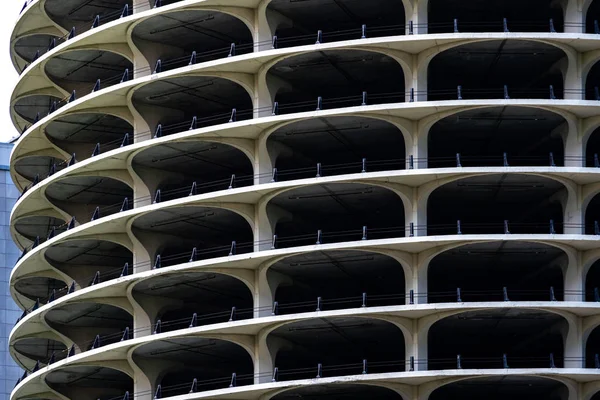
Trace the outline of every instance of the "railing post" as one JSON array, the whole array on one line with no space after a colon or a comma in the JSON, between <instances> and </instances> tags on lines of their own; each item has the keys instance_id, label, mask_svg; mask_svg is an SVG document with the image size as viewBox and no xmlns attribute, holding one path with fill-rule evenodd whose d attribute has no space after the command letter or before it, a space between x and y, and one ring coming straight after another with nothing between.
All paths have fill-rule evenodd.
<instances>
[{"instance_id":1,"label":"railing post","mask_svg":"<svg viewBox=\"0 0 600 400\"><path fill-rule=\"evenodd\" d=\"M555 296L554 287L551 286L550 289L550 301L555 302L553 301L557 301L557 300Z\"/></svg>"},{"instance_id":2,"label":"railing post","mask_svg":"<svg viewBox=\"0 0 600 400\"><path fill-rule=\"evenodd\" d=\"M409 292L409 303L410 305L414 305L414 290L411 289Z\"/></svg>"},{"instance_id":3,"label":"railing post","mask_svg":"<svg viewBox=\"0 0 600 400\"><path fill-rule=\"evenodd\" d=\"M367 93L368 92L364 91L362 93L362 101L361 106L366 106L367 104Z\"/></svg>"},{"instance_id":4,"label":"railing post","mask_svg":"<svg viewBox=\"0 0 600 400\"><path fill-rule=\"evenodd\" d=\"M507 19L505 18L503 18L503 29L504 33L509 33L508 25L507 23Z\"/></svg>"},{"instance_id":5,"label":"railing post","mask_svg":"<svg viewBox=\"0 0 600 400\"><path fill-rule=\"evenodd\" d=\"M507 360L507 355L505 354L503 354L503 367L504 369L508 369L509 368Z\"/></svg>"},{"instance_id":6,"label":"railing post","mask_svg":"<svg viewBox=\"0 0 600 400\"><path fill-rule=\"evenodd\" d=\"M235 387L236 387L237 383L237 377L236 373L233 373L231 379L230 385L229 386L230 388Z\"/></svg>"},{"instance_id":7,"label":"railing post","mask_svg":"<svg viewBox=\"0 0 600 400\"><path fill-rule=\"evenodd\" d=\"M230 123L238 121L237 120L237 109L235 108L233 108L231 113L229 121Z\"/></svg>"},{"instance_id":8,"label":"railing post","mask_svg":"<svg viewBox=\"0 0 600 400\"><path fill-rule=\"evenodd\" d=\"M504 220L504 234L510 234L509 228L509 224L508 220Z\"/></svg>"},{"instance_id":9,"label":"railing post","mask_svg":"<svg viewBox=\"0 0 600 400\"><path fill-rule=\"evenodd\" d=\"M457 356L457 369L462 369L461 356L459 353Z\"/></svg>"},{"instance_id":10,"label":"railing post","mask_svg":"<svg viewBox=\"0 0 600 400\"><path fill-rule=\"evenodd\" d=\"M368 373L367 364L367 360L365 359L363 359L362 374L366 374Z\"/></svg>"},{"instance_id":11,"label":"railing post","mask_svg":"<svg viewBox=\"0 0 600 400\"><path fill-rule=\"evenodd\" d=\"M415 235L415 230L414 223L411 222L409 225L409 237L414 237Z\"/></svg>"},{"instance_id":12,"label":"railing post","mask_svg":"<svg viewBox=\"0 0 600 400\"><path fill-rule=\"evenodd\" d=\"M277 382L278 376L278 369L276 366L273 370L273 372L271 382Z\"/></svg>"},{"instance_id":13,"label":"railing post","mask_svg":"<svg viewBox=\"0 0 600 400\"><path fill-rule=\"evenodd\" d=\"M278 115L279 109L279 107L278 102L274 102L273 105L272 112L272 116L274 116Z\"/></svg>"},{"instance_id":14,"label":"railing post","mask_svg":"<svg viewBox=\"0 0 600 400\"><path fill-rule=\"evenodd\" d=\"M362 303L361 307L364 308L367 306L367 293L362 293Z\"/></svg>"},{"instance_id":15,"label":"railing post","mask_svg":"<svg viewBox=\"0 0 600 400\"><path fill-rule=\"evenodd\" d=\"M120 146L120 147L124 147L129 145L129 133L126 133L124 136L123 140Z\"/></svg>"},{"instance_id":16,"label":"railing post","mask_svg":"<svg viewBox=\"0 0 600 400\"><path fill-rule=\"evenodd\" d=\"M322 230L319 229L317 232L317 240L315 244L319 245L322 244Z\"/></svg>"},{"instance_id":17,"label":"railing post","mask_svg":"<svg viewBox=\"0 0 600 400\"><path fill-rule=\"evenodd\" d=\"M153 334L160 334L162 331L162 323L160 319L158 319L155 325L155 330L154 328Z\"/></svg>"},{"instance_id":18,"label":"railing post","mask_svg":"<svg viewBox=\"0 0 600 400\"><path fill-rule=\"evenodd\" d=\"M458 235L462 235L461 224L461 220L457 220L457 233Z\"/></svg>"},{"instance_id":19,"label":"railing post","mask_svg":"<svg viewBox=\"0 0 600 400\"><path fill-rule=\"evenodd\" d=\"M228 189L233 189L235 185L235 181L236 175L234 174L233 173L230 179L230 183Z\"/></svg>"},{"instance_id":20,"label":"railing post","mask_svg":"<svg viewBox=\"0 0 600 400\"><path fill-rule=\"evenodd\" d=\"M129 264L130 263L126 262L122 270L120 277L128 276L129 274Z\"/></svg>"},{"instance_id":21,"label":"railing post","mask_svg":"<svg viewBox=\"0 0 600 400\"><path fill-rule=\"evenodd\" d=\"M507 85L504 85L503 89L504 93L504 98L505 100L509 100L510 98L508 91L508 89Z\"/></svg>"},{"instance_id":22,"label":"railing post","mask_svg":"<svg viewBox=\"0 0 600 400\"><path fill-rule=\"evenodd\" d=\"M320 96L318 96L317 101L317 106L316 111L318 111L322 110L322 97Z\"/></svg>"},{"instance_id":23,"label":"railing post","mask_svg":"<svg viewBox=\"0 0 600 400\"><path fill-rule=\"evenodd\" d=\"M550 221L550 234L556 234L554 223L554 221L552 218Z\"/></svg>"},{"instance_id":24,"label":"railing post","mask_svg":"<svg viewBox=\"0 0 600 400\"><path fill-rule=\"evenodd\" d=\"M409 169L414 169L414 157L415 156L411 155L409 157Z\"/></svg>"},{"instance_id":25,"label":"railing post","mask_svg":"<svg viewBox=\"0 0 600 400\"><path fill-rule=\"evenodd\" d=\"M162 255L158 254L155 259L155 262L152 269L160 269L161 267L161 256Z\"/></svg>"},{"instance_id":26,"label":"railing post","mask_svg":"<svg viewBox=\"0 0 600 400\"><path fill-rule=\"evenodd\" d=\"M159 123L157 126L155 131L154 138L158 138L162 137L162 124Z\"/></svg>"},{"instance_id":27,"label":"railing post","mask_svg":"<svg viewBox=\"0 0 600 400\"><path fill-rule=\"evenodd\" d=\"M556 33L556 32L553 19L551 17L549 20L549 27L550 33Z\"/></svg>"},{"instance_id":28,"label":"railing post","mask_svg":"<svg viewBox=\"0 0 600 400\"><path fill-rule=\"evenodd\" d=\"M409 371L414 371L415 369L415 361L414 356L410 356L409 361Z\"/></svg>"},{"instance_id":29,"label":"railing post","mask_svg":"<svg viewBox=\"0 0 600 400\"><path fill-rule=\"evenodd\" d=\"M99 283L100 275L100 271L97 271L95 275L94 276L93 280L91 281L90 286L91 286L95 285Z\"/></svg>"},{"instance_id":30,"label":"railing post","mask_svg":"<svg viewBox=\"0 0 600 400\"><path fill-rule=\"evenodd\" d=\"M120 341L124 341L129 339L130 333L129 327L126 327L124 331L123 335Z\"/></svg>"},{"instance_id":31,"label":"railing post","mask_svg":"<svg viewBox=\"0 0 600 400\"><path fill-rule=\"evenodd\" d=\"M236 241L232 241L230 249L229 256L237 255L236 254Z\"/></svg>"},{"instance_id":32,"label":"railing post","mask_svg":"<svg viewBox=\"0 0 600 400\"><path fill-rule=\"evenodd\" d=\"M236 314L236 307L234 307L236 306L232 307L230 315L229 322L231 322L235 320Z\"/></svg>"},{"instance_id":33,"label":"railing post","mask_svg":"<svg viewBox=\"0 0 600 400\"><path fill-rule=\"evenodd\" d=\"M503 287L503 301L507 302L510 301L508 295L507 291L507 287Z\"/></svg>"},{"instance_id":34,"label":"railing post","mask_svg":"<svg viewBox=\"0 0 600 400\"><path fill-rule=\"evenodd\" d=\"M414 33L414 25L412 20L410 21L409 22L409 30L408 34L411 35L415 34Z\"/></svg>"},{"instance_id":35,"label":"railing post","mask_svg":"<svg viewBox=\"0 0 600 400\"><path fill-rule=\"evenodd\" d=\"M365 39L367 37L366 35L366 31L367 27L364 23L361 27L361 39Z\"/></svg>"},{"instance_id":36,"label":"railing post","mask_svg":"<svg viewBox=\"0 0 600 400\"><path fill-rule=\"evenodd\" d=\"M323 41L322 34L322 30L318 30L317 35L317 39L315 43L316 44L321 44Z\"/></svg>"},{"instance_id":37,"label":"railing post","mask_svg":"<svg viewBox=\"0 0 600 400\"><path fill-rule=\"evenodd\" d=\"M124 73L121 79L120 83L123 83L129 81L129 69L125 69Z\"/></svg>"},{"instance_id":38,"label":"railing post","mask_svg":"<svg viewBox=\"0 0 600 400\"><path fill-rule=\"evenodd\" d=\"M554 362L554 357L553 353L550 353L550 359L549 366L551 369L556 368L555 361Z\"/></svg>"},{"instance_id":39,"label":"railing post","mask_svg":"<svg viewBox=\"0 0 600 400\"><path fill-rule=\"evenodd\" d=\"M235 43L231 43L230 50L228 56L228 57L232 57L236 55L236 48Z\"/></svg>"},{"instance_id":40,"label":"railing post","mask_svg":"<svg viewBox=\"0 0 600 400\"><path fill-rule=\"evenodd\" d=\"M367 171L367 160L366 158L362 158L362 168L361 173L366 173Z\"/></svg>"},{"instance_id":41,"label":"railing post","mask_svg":"<svg viewBox=\"0 0 600 400\"><path fill-rule=\"evenodd\" d=\"M275 34L275 36L273 36L272 41L272 49L277 49L278 47L278 38Z\"/></svg>"},{"instance_id":42,"label":"railing post","mask_svg":"<svg viewBox=\"0 0 600 400\"><path fill-rule=\"evenodd\" d=\"M129 210L129 202L128 198L125 198L122 204L120 211L121 212Z\"/></svg>"},{"instance_id":43,"label":"railing post","mask_svg":"<svg viewBox=\"0 0 600 400\"><path fill-rule=\"evenodd\" d=\"M197 52L195 51L193 51L191 55L190 60L188 65L193 65L197 63Z\"/></svg>"},{"instance_id":44,"label":"railing post","mask_svg":"<svg viewBox=\"0 0 600 400\"><path fill-rule=\"evenodd\" d=\"M161 73L162 71L162 63L161 59L158 59L155 65L154 71L151 73L154 74Z\"/></svg>"},{"instance_id":45,"label":"railing post","mask_svg":"<svg viewBox=\"0 0 600 400\"><path fill-rule=\"evenodd\" d=\"M551 100L555 100L556 99L553 85L550 85L549 88L549 96Z\"/></svg>"},{"instance_id":46,"label":"railing post","mask_svg":"<svg viewBox=\"0 0 600 400\"><path fill-rule=\"evenodd\" d=\"M275 234L272 239L271 249L276 249L277 247L277 235Z\"/></svg>"},{"instance_id":47,"label":"railing post","mask_svg":"<svg viewBox=\"0 0 600 400\"><path fill-rule=\"evenodd\" d=\"M362 239L360 240L367 240L367 226L363 226L362 231Z\"/></svg>"},{"instance_id":48,"label":"railing post","mask_svg":"<svg viewBox=\"0 0 600 400\"><path fill-rule=\"evenodd\" d=\"M322 378L322 364L320 363L318 363L317 368L317 374L316 378Z\"/></svg>"},{"instance_id":49,"label":"railing post","mask_svg":"<svg viewBox=\"0 0 600 400\"><path fill-rule=\"evenodd\" d=\"M461 296L461 289L459 288L457 288L457 302L461 303L463 302Z\"/></svg>"},{"instance_id":50,"label":"railing post","mask_svg":"<svg viewBox=\"0 0 600 400\"><path fill-rule=\"evenodd\" d=\"M458 86L457 87L457 99L459 100L463 100L462 93L462 86L460 85Z\"/></svg>"},{"instance_id":51,"label":"railing post","mask_svg":"<svg viewBox=\"0 0 600 400\"><path fill-rule=\"evenodd\" d=\"M157 189L153 200L153 204L157 204L161 202L161 190L159 189Z\"/></svg>"},{"instance_id":52,"label":"railing post","mask_svg":"<svg viewBox=\"0 0 600 400\"><path fill-rule=\"evenodd\" d=\"M322 310L322 299L319 295L319 297L317 297L317 307L315 311L319 312L320 311Z\"/></svg>"},{"instance_id":53,"label":"railing post","mask_svg":"<svg viewBox=\"0 0 600 400\"><path fill-rule=\"evenodd\" d=\"M550 152L549 155L550 166L553 167L555 167L556 166L554 157L553 152Z\"/></svg>"},{"instance_id":54,"label":"railing post","mask_svg":"<svg viewBox=\"0 0 600 400\"><path fill-rule=\"evenodd\" d=\"M317 178L322 176L321 173L321 163L317 163L317 172L316 176Z\"/></svg>"},{"instance_id":55,"label":"railing post","mask_svg":"<svg viewBox=\"0 0 600 400\"><path fill-rule=\"evenodd\" d=\"M96 336L92 344L91 349L95 349L99 347L100 347L100 335L96 335Z\"/></svg>"},{"instance_id":56,"label":"railing post","mask_svg":"<svg viewBox=\"0 0 600 400\"><path fill-rule=\"evenodd\" d=\"M503 166L505 167L509 167L509 165L507 157L507 153L505 151L503 154Z\"/></svg>"},{"instance_id":57,"label":"railing post","mask_svg":"<svg viewBox=\"0 0 600 400\"><path fill-rule=\"evenodd\" d=\"M272 309L271 315L276 316L274 315L278 315L278 308L279 306L277 301L274 301Z\"/></svg>"},{"instance_id":58,"label":"railing post","mask_svg":"<svg viewBox=\"0 0 600 400\"><path fill-rule=\"evenodd\" d=\"M414 102L415 100L415 92L414 88L411 88L410 91L410 95L409 102Z\"/></svg>"}]
</instances>

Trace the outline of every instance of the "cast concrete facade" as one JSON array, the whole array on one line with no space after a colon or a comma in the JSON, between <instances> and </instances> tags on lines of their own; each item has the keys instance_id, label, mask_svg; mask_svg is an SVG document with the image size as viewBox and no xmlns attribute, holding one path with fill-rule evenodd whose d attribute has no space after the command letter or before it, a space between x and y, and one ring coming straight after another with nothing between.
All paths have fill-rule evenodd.
<instances>
[{"instance_id":1,"label":"cast concrete facade","mask_svg":"<svg viewBox=\"0 0 600 400\"><path fill-rule=\"evenodd\" d=\"M533 1L319 0L295 2L284 0L112 0L104 2L35 0L26 3L11 36L11 58L21 76L11 96L11 118L21 135L11 155L11 176L22 193L11 212L10 234L22 251L10 277L10 291L23 313L10 333L9 346L13 359L27 371L16 384L10 399L288 399L292 398L425 400L490 398L585 400L600 398L600 101L600 1Z\"/></svg>"}]
</instances>

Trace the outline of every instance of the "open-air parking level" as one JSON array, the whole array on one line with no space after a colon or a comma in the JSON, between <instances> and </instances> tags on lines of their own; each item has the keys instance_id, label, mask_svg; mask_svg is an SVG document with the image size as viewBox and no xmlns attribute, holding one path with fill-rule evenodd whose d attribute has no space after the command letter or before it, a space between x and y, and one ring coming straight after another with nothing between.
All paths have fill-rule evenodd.
<instances>
[{"instance_id":1,"label":"open-air parking level","mask_svg":"<svg viewBox=\"0 0 600 400\"><path fill-rule=\"evenodd\" d=\"M463 1L419 0L262 0L27 0L11 36L11 58L21 76L11 96L11 118L20 135L11 157L11 176L22 193L11 214L11 235L23 252L10 277L11 295L24 311L9 336L10 355L26 370L14 389L10 400L297 399L478 399L595 400L600 398L600 57L600 0Z\"/></svg>"}]
</instances>

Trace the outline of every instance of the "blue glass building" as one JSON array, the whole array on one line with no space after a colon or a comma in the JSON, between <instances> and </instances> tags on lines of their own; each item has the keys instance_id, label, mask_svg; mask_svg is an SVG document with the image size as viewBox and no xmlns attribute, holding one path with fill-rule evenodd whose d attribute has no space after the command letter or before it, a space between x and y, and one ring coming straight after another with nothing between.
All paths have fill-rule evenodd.
<instances>
[{"instance_id":1,"label":"blue glass building","mask_svg":"<svg viewBox=\"0 0 600 400\"><path fill-rule=\"evenodd\" d=\"M8 400L16 381L23 372L11 358L8 348L8 336L15 322L22 312L16 305L11 297L9 280L11 271L19 256L19 250L13 242L10 233L10 213L19 194L11 179L9 169L9 158L13 145L9 143L0 143L0 229L1 233L0 240L0 400Z\"/></svg>"}]
</instances>

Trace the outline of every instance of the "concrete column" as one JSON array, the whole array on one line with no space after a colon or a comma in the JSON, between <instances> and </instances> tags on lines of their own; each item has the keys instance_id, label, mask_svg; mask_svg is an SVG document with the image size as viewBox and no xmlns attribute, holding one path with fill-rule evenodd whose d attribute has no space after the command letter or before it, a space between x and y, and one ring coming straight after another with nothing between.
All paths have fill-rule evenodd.
<instances>
[{"instance_id":1,"label":"concrete column","mask_svg":"<svg viewBox=\"0 0 600 400\"><path fill-rule=\"evenodd\" d=\"M406 17L406 34L410 34L409 30L410 28L410 22L412 22L413 28L413 34L427 34L428 32L427 23L428 25L428 0L408 0L404 2Z\"/></svg>"},{"instance_id":2,"label":"concrete column","mask_svg":"<svg viewBox=\"0 0 600 400\"><path fill-rule=\"evenodd\" d=\"M585 229L584 225L585 221L584 216L585 210L582 209L581 194L581 187L578 185L570 190L560 193L558 197L562 197L561 202L563 209L564 233L567 234L581 234L585 233Z\"/></svg>"},{"instance_id":3,"label":"concrete column","mask_svg":"<svg viewBox=\"0 0 600 400\"><path fill-rule=\"evenodd\" d=\"M415 254L410 266L411 270L406 279L405 285L406 295L406 304L410 305L410 292L413 291L414 299L414 304L427 304L427 296L426 296L428 284L428 263L419 262L419 255Z\"/></svg>"},{"instance_id":4,"label":"concrete column","mask_svg":"<svg viewBox=\"0 0 600 400\"><path fill-rule=\"evenodd\" d=\"M153 6L154 2L155 1L149 0L133 0L133 12L135 13L145 11L149 9Z\"/></svg>"},{"instance_id":5,"label":"concrete column","mask_svg":"<svg viewBox=\"0 0 600 400\"><path fill-rule=\"evenodd\" d=\"M551 136L557 134L561 136L564 144L565 164L566 167L581 167L585 166L585 146L583 138L580 134L582 122L579 120L569 122L562 124L556 128L551 132Z\"/></svg>"},{"instance_id":6,"label":"concrete column","mask_svg":"<svg viewBox=\"0 0 600 400\"><path fill-rule=\"evenodd\" d=\"M584 358L585 356L583 339L582 334L582 318L573 315L569 317L568 324L561 330L563 335L564 347L564 355L565 359L564 364L564 368L585 368L585 363Z\"/></svg>"},{"instance_id":7,"label":"concrete column","mask_svg":"<svg viewBox=\"0 0 600 400\"><path fill-rule=\"evenodd\" d=\"M254 364L254 383L256 384L272 382L277 353L281 349L285 347L293 347L293 344L275 337L268 337L270 330L264 331L263 329L256 337Z\"/></svg>"},{"instance_id":8,"label":"concrete column","mask_svg":"<svg viewBox=\"0 0 600 400\"><path fill-rule=\"evenodd\" d=\"M574 52L567 54L567 64L562 67L565 92L564 97L565 99L576 100L580 100L585 99L585 81L582 72L582 54L580 53Z\"/></svg>"},{"instance_id":9,"label":"concrete column","mask_svg":"<svg viewBox=\"0 0 600 400\"><path fill-rule=\"evenodd\" d=\"M254 168L255 173L254 184L269 183L272 179L272 172L278 157L282 150L275 143L275 146L268 146L268 135L272 132L270 131L263 133L255 142L255 147Z\"/></svg>"},{"instance_id":10,"label":"concrete column","mask_svg":"<svg viewBox=\"0 0 600 400\"><path fill-rule=\"evenodd\" d=\"M567 261L561 267L563 272L565 293L564 300L567 301L584 301L585 279L582 257L582 253L575 250L574 249L567 259Z\"/></svg>"},{"instance_id":11,"label":"concrete column","mask_svg":"<svg viewBox=\"0 0 600 400\"><path fill-rule=\"evenodd\" d=\"M283 283L292 283L290 278L284 275L272 271L269 273L268 269L271 265L263 264L256 272L253 299L254 297L254 318L264 317L272 315L273 306L276 290Z\"/></svg>"},{"instance_id":12,"label":"concrete column","mask_svg":"<svg viewBox=\"0 0 600 400\"><path fill-rule=\"evenodd\" d=\"M254 237L255 245L254 251L262 251L271 249L277 223L283 219L291 220L292 216L289 212L272 204L268 204L269 198L265 199L262 199L255 209L255 213Z\"/></svg>"},{"instance_id":13,"label":"concrete column","mask_svg":"<svg viewBox=\"0 0 600 400\"><path fill-rule=\"evenodd\" d=\"M410 205L405 205L405 223L407 227L406 237L409 237L411 233L410 230L410 225L412 222L414 229L414 236L427 236L427 196L423 196L423 194L418 188L414 188Z\"/></svg>"},{"instance_id":14,"label":"concrete column","mask_svg":"<svg viewBox=\"0 0 600 400\"><path fill-rule=\"evenodd\" d=\"M278 27L283 24L290 26L294 26L294 21L283 15L275 11L267 8L270 2L263 0L260 3L255 12L255 19L254 34L255 42L254 51L272 50L272 41Z\"/></svg>"},{"instance_id":15,"label":"concrete column","mask_svg":"<svg viewBox=\"0 0 600 400\"><path fill-rule=\"evenodd\" d=\"M584 1L580 0L567 0L562 4L564 13L565 29L564 28L565 33L579 33L586 32L584 28L586 17L584 7Z\"/></svg>"},{"instance_id":16,"label":"concrete column","mask_svg":"<svg viewBox=\"0 0 600 400\"><path fill-rule=\"evenodd\" d=\"M410 365L410 357L414 357L415 362L414 371L427 371L428 349L428 333L430 325L427 321L421 320L414 320L412 330L412 342L407 341L406 352L406 361L407 359L406 371L409 371Z\"/></svg>"},{"instance_id":17,"label":"concrete column","mask_svg":"<svg viewBox=\"0 0 600 400\"><path fill-rule=\"evenodd\" d=\"M406 102L417 101L427 101L428 75L428 68L429 60L425 58L419 57L419 55L413 55L410 61L410 71L406 67L404 71L405 77L405 93L406 91L405 100ZM414 96L411 96L411 89L414 90Z\"/></svg>"}]
</instances>

